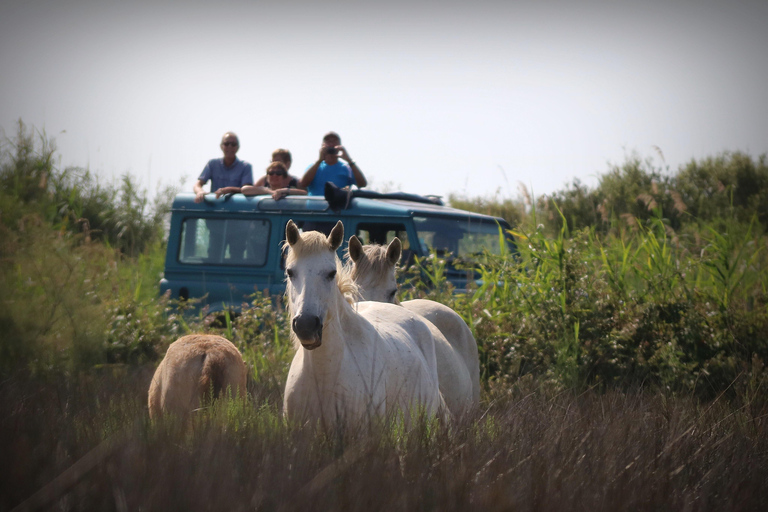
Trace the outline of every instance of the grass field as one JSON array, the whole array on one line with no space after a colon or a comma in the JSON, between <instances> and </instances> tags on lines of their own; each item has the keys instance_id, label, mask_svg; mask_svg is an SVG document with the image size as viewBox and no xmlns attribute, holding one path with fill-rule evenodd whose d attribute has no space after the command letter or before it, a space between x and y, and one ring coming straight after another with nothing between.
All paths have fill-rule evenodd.
<instances>
[{"instance_id":1,"label":"grass field","mask_svg":"<svg viewBox=\"0 0 768 512\"><path fill-rule=\"evenodd\" d=\"M514 224L518 255L487 256L477 265L478 287L456 295L441 276L446 262L434 257L422 260L418 271L405 275L400 298L425 297L445 303L462 315L478 341L482 374L481 407L473 415L448 425L425 421L408 430L396 422L324 432L307 425L288 425L282 418L282 392L294 349L288 339L289 321L279 299L256 295L241 315L217 325L156 294L164 256L162 204L152 207L128 176L115 186L100 184L86 169L56 169L52 143L37 143L21 123L18 138L4 143L0 168L0 440L0 511L13 510L414 510L768 510L768 235L768 164L737 153L693 163L671 176L632 160L605 175L596 191L578 185L544 199L455 201L457 206L505 216ZM242 352L250 370L248 404L219 401L196 412L189 427L169 421L149 422L146 404L150 377L170 342L189 331L227 336Z\"/></svg>"},{"instance_id":2,"label":"grass field","mask_svg":"<svg viewBox=\"0 0 768 512\"><path fill-rule=\"evenodd\" d=\"M280 397L277 392L256 404L219 403L199 412L188 430L172 422L149 423L145 403L151 368L133 369L69 382L4 381L0 387L0 449L6 462L0 468L0 509L7 510L30 498L44 510L653 510L762 510L768 501L768 417L762 412L716 400L704 405L693 399L643 391L562 393L552 395L521 383L499 396L486 396L480 412L453 425L422 424L406 432L394 425L324 433L312 428L286 425L280 416Z\"/></svg>"}]
</instances>

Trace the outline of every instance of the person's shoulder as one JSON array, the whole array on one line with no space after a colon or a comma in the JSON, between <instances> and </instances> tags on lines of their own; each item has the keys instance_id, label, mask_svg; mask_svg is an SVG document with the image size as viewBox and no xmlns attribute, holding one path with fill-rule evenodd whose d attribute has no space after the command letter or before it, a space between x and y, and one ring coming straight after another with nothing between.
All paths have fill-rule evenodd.
<instances>
[{"instance_id":1,"label":"person's shoulder","mask_svg":"<svg viewBox=\"0 0 768 512\"><path fill-rule=\"evenodd\" d=\"M241 170L240 172L252 173L252 165L248 162L240 159L236 159L231 169Z\"/></svg>"}]
</instances>

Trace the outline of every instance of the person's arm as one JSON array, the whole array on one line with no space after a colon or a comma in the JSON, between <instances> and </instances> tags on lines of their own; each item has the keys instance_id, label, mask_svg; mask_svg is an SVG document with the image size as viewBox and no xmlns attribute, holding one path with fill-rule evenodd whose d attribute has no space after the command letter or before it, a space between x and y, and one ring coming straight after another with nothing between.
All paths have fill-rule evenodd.
<instances>
[{"instance_id":1,"label":"person's arm","mask_svg":"<svg viewBox=\"0 0 768 512\"><path fill-rule=\"evenodd\" d=\"M210 160L205 166L203 170L193 188L196 196L194 201L197 203L203 202L206 192L203 187L212 177L212 164L215 160Z\"/></svg>"},{"instance_id":2,"label":"person's arm","mask_svg":"<svg viewBox=\"0 0 768 512\"><path fill-rule=\"evenodd\" d=\"M229 194L239 193L242 191L242 187L228 186L230 187L223 187L215 191L216 197L217 198L218 198L224 195ZM249 185L243 185L246 186L251 186Z\"/></svg>"},{"instance_id":3,"label":"person's arm","mask_svg":"<svg viewBox=\"0 0 768 512\"><path fill-rule=\"evenodd\" d=\"M195 200L196 204L202 202L206 193L203 187L206 184L200 179L198 179L193 188L196 195Z\"/></svg>"},{"instance_id":4,"label":"person's arm","mask_svg":"<svg viewBox=\"0 0 768 512\"><path fill-rule=\"evenodd\" d=\"M353 173L355 180L356 184L358 188L362 188L367 185L367 181L365 177L362 172L354 161L348 162L348 164Z\"/></svg>"},{"instance_id":5,"label":"person's arm","mask_svg":"<svg viewBox=\"0 0 768 512\"><path fill-rule=\"evenodd\" d=\"M271 192L273 199L278 200L283 198L289 195L307 195L307 191L297 188L281 188Z\"/></svg>"},{"instance_id":6,"label":"person's arm","mask_svg":"<svg viewBox=\"0 0 768 512\"><path fill-rule=\"evenodd\" d=\"M367 181L364 175L355 162L351 158L348 154L346 150L343 146L337 146L340 152L339 157L346 161L352 171L356 186L362 188L367 185Z\"/></svg>"},{"instance_id":7,"label":"person's arm","mask_svg":"<svg viewBox=\"0 0 768 512\"><path fill-rule=\"evenodd\" d=\"M306 171L304 175L299 182L299 188L306 190L311 183L314 179L318 169L320 165L324 159L324 149L321 147L319 155L319 159Z\"/></svg>"},{"instance_id":8,"label":"person's arm","mask_svg":"<svg viewBox=\"0 0 768 512\"><path fill-rule=\"evenodd\" d=\"M255 185L246 185L241 187L240 191L243 195L248 196L263 195L270 194L273 192L268 188L257 184Z\"/></svg>"},{"instance_id":9,"label":"person's arm","mask_svg":"<svg viewBox=\"0 0 768 512\"><path fill-rule=\"evenodd\" d=\"M240 186L233 186L223 187L217 190L216 191L216 199L223 195L230 194L241 193L243 187L253 186L252 169L252 165L245 163L243 172L240 178Z\"/></svg>"}]
</instances>

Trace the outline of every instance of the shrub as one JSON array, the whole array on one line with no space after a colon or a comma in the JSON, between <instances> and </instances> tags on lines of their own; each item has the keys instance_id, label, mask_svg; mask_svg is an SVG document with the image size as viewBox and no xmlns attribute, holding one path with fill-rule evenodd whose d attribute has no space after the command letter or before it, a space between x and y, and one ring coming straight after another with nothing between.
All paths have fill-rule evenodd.
<instances>
[{"instance_id":1,"label":"shrub","mask_svg":"<svg viewBox=\"0 0 768 512\"><path fill-rule=\"evenodd\" d=\"M17 229L21 219L27 215L34 214L55 227L74 233L83 233L88 240L99 240L130 256L136 256L163 237L163 223L176 187L164 187L158 191L151 205L146 191L138 189L131 175L123 175L119 186L101 184L89 170L75 167L60 169L55 165L55 141L43 132L36 136L19 120L17 133L14 139L4 139L0 156L0 204L3 208L2 222L11 229Z\"/></svg>"}]
</instances>

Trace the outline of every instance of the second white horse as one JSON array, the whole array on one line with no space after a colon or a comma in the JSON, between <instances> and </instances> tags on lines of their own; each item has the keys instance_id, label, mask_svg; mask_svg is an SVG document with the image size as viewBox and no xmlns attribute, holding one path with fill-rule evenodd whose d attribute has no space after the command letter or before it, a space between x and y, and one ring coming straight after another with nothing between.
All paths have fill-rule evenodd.
<instances>
[{"instance_id":1,"label":"second white horse","mask_svg":"<svg viewBox=\"0 0 768 512\"><path fill-rule=\"evenodd\" d=\"M386 247L378 245L362 245L357 237L353 235L349 240L348 249L349 257L352 263L351 275L359 287L360 294L364 300L398 304L410 312L420 315L436 326L447 341L435 344L439 385L447 406L453 414L460 415L478 404L480 392L478 347L474 336L462 318L451 308L435 301L418 299L400 303L397 297L397 284L395 276L395 268L400 258L402 250L400 239L394 238Z\"/></svg>"}]
</instances>

